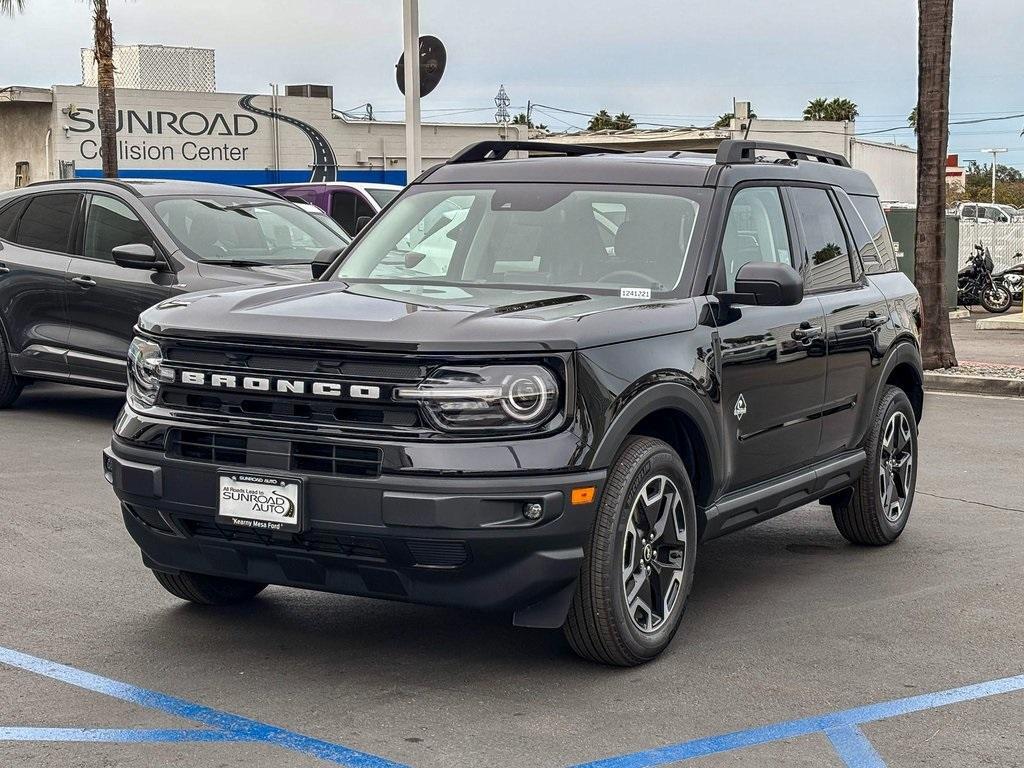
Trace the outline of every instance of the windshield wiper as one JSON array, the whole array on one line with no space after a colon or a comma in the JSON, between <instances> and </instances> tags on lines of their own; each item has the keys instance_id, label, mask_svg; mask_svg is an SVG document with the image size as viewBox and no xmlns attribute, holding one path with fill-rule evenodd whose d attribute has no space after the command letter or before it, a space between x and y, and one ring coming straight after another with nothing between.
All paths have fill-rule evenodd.
<instances>
[{"instance_id":1,"label":"windshield wiper","mask_svg":"<svg viewBox=\"0 0 1024 768\"><path fill-rule=\"evenodd\" d=\"M278 266L272 262L254 260L238 259L200 259L198 263L208 264L212 264L235 267L249 267L272 266Z\"/></svg>"},{"instance_id":2,"label":"windshield wiper","mask_svg":"<svg viewBox=\"0 0 1024 768\"><path fill-rule=\"evenodd\" d=\"M196 202L214 210L221 211L228 211L235 212L253 219L258 218L250 211L246 209L254 204L248 203L240 203L227 206L217 203L211 200L196 199Z\"/></svg>"}]
</instances>

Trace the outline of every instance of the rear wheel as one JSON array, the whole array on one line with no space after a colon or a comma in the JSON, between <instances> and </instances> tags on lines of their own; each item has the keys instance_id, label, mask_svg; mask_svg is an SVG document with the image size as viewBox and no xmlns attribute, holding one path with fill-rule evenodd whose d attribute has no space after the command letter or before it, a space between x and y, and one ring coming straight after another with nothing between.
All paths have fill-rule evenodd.
<instances>
[{"instance_id":1,"label":"rear wheel","mask_svg":"<svg viewBox=\"0 0 1024 768\"><path fill-rule=\"evenodd\" d=\"M10 407L17 399L22 391L23 383L14 375L3 339L0 334L0 409Z\"/></svg>"},{"instance_id":2,"label":"rear wheel","mask_svg":"<svg viewBox=\"0 0 1024 768\"><path fill-rule=\"evenodd\" d=\"M990 287L982 291L981 298L982 305L989 313L1002 313L1007 311L1010 307L1012 303L1012 298L1008 290L1003 286L999 284L995 284Z\"/></svg>"},{"instance_id":3,"label":"rear wheel","mask_svg":"<svg viewBox=\"0 0 1024 768\"><path fill-rule=\"evenodd\" d=\"M249 600L266 588L266 584L223 578L188 572L172 574L154 570L153 573L158 582L170 593L178 598L202 605L221 606L236 604Z\"/></svg>"},{"instance_id":4,"label":"rear wheel","mask_svg":"<svg viewBox=\"0 0 1024 768\"><path fill-rule=\"evenodd\" d=\"M866 447L867 461L861 476L851 492L841 497L842 501L832 506L833 515L837 528L844 537L853 543L876 546L889 544L898 538L907 524L915 493L917 465L917 423L911 404L903 390L889 385L885 390L871 427Z\"/></svg>"},{"instance_id":5,"label":"rear wheel","mask_svg":"<svg viewBox=\"0 0 1024 768\"><path fill-rule=\"evenodd\" d=\"M564 631L573 650L582 657L600 663L629 667L654 659L669 644L679 626L692 584L696 550L696 510L688 474L677 454L665 442L644 436L629 440L609 473Z\"/></svg>"}]
</instances>

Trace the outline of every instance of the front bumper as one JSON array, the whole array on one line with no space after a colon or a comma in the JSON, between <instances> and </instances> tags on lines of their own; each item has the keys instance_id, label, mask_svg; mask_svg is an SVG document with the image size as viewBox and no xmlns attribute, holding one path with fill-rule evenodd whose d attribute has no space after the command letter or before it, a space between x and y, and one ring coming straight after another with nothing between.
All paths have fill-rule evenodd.
<instances>
[{"instance_id":1,"label":"front bumper","mask_svg":"<svg viewBox=\"0 0 1024 768\"><path fill-rule=\"evenodd\" d=\"M373 478L285 472L302 480L303 528L299 533L256 532L220 524L215 520L219 472L240 469L173 457L162 451L137 446L115 437L103 457L104 471L122 505L124 520L148 567L165 572L187 571L252 581L411 602L515 612L515 623L523 626L558 627L564 620L605 478L604 470L552 475L534 473L485 477L435 474L408 476L385 473ZM571 488L596 485L593 503L573 506L569 502ZM527 503L541 503L544 512L538 521L527 520L522 512ZM249 466L245 471L256 474L262 470ZM278 477L279 470L263 469Z\"/></svg>"}]
</instances>

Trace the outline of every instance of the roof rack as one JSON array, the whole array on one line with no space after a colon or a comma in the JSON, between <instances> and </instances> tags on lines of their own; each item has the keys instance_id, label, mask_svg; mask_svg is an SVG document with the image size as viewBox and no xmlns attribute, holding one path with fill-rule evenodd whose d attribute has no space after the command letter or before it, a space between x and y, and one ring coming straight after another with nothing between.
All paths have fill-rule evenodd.
<instances>
[{"instance_id":1,"label":"roof rack","mask_svg":"<svg viewBox=\"0 0 1024 768\"><path fill-rule=\"evenodd\" d=\"M541 152L546 154L573 157L601 154L622 154L623 150L603 148L591 145L519 140L511 141L492 140L475 143L464 148L447 161L447 164L462 164L504 159L512 151Z\"/></svg>"},{"instance_id":2,"label":"roof rack","mask_svg":"<svg viewBox=\"0 0 1024 768\"><path fill-rule=\"evenodd\" d=\"M83 183L97 183L114 185L126 190L137 197L142 197L138 190L129 183L122 180L102 177L93 178L83 177L77 178L47 179L32 182L26 186L31 187L50 184Z\"/></svg>"},{"instance_id":3,"label":"roof rack","mask_svg":"<svg viewBox=\"0 0 1024 768\"><path fill-rule=\"evenodd\" d=\"M786 155L790 160L814 160L821 163L843 167L850 167L849 161L842 155L801 146L751 140L725 140L719 145L716 156L716 162L720 164L734 164L757 163L756 151L761 150L779 152Z\"/></svg>"}]
</instances>

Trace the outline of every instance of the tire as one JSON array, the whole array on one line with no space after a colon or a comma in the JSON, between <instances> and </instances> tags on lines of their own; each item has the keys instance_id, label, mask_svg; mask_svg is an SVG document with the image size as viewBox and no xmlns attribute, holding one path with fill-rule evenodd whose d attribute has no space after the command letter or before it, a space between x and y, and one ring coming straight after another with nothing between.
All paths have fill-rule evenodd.
<instances>
[{"instance_id":1,"label":"tire","mask_svg":"<svg viewBox=\"0 0 1024 768\"><path fill-rule=\"evenodd\" d=\"M587 546L581 572L563 631L572 649L581 657L599 663L625 667L638 665L654 659L668 646L680 624L693 581L696 552L696 511L688 473L678 455L663 441L647 437L630 438L611 468ZM661 532L653 543L646 540L660 528ZM628 603L627 589L638 596ZM661 602L658 612L646 606Z\"/></svg>"},{"instance_id":2,"label":"tire","mask_svg":"<svg viewBox=\"0 0 1024 768\"><path fill-rule=\"evenodd\" d=\"M980 300L982 305L988 312L997 314L1006 312L1011 306L1012 302L1012 298L1008 290L1003 285L995 284L992 288L981 292Z\"/></svg>"},{"instance_id":3,"label":"tire","mask_svg":"<svg viewBox=\"0 0 1024 768\"><path fill-rule=\"evenodd\" d=\"M14 375L3 339L0 333L0 410L12 406L21 393L24 384Z\"/></svg>"},{"instance_id":4,"label":"tire","mask_svg":"<svg viewBox=\"0 0 1024 768\"><path fill-rule=\"evenodd\" d=\"M839 532L850 542L862 545L880 546L890 544L900 536L908 521L915 493L917 468L917 424L911 404L902 389L886 386L868 435L866 445L867 461L860 477L851 492L842 497L842 502L832 505L833 516ZM905 457L907 462L900 467Z\"/></svg>"},{"instance_id":5,"label":"tire","mask_svg":"<svg viewBox=\"0 0 1024 768\"><path fill-rule=\"evenodd\" d=\"M170 574L154 570L153 574L160 585L175 597L201 605L212 606L223 606L237 604L250 600L266 588L266 584L223 578L188 572L181 572L177 574Z\"/></svg>"}]
</instances>

